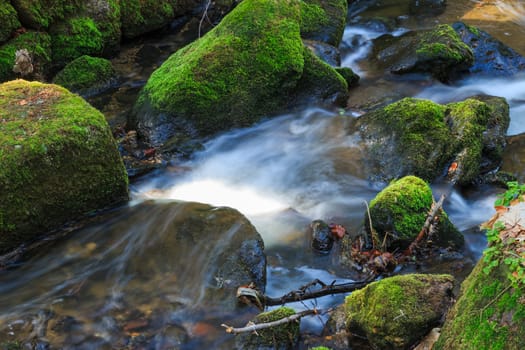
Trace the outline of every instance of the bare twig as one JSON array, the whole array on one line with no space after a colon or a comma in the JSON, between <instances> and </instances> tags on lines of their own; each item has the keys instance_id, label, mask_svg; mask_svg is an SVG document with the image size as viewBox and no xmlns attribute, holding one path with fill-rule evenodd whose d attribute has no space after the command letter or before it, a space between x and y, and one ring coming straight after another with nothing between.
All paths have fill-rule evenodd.
<instances>
[{"instance_id":1,"label":"bare twig","mask_svg":"<svg viewBox=\"0 0 525 350\"><path fill-rule=\"evenodd\" d=\"M287 323L296 321L305 316L312 315L317 315L325 313L331 311L331 309L326 310L326 311L314 309L308 309L310 310L305 310L284 318L275 321L255 324L250 322L246 327L237 328L223 324L221 326L226 328L226 332L232 334L237 334L247 332L255 332L259 330L265 329L281 325Z\"/></svg>"},{"instance_id":2,"label":"bare twig","mask_svg":"<svg viewBox=\"0 0 525 350\"><path fill-rule=\"evenodd\" d=\"M199 22L198 32L198 36L200 39L201 35L201 31L204 20L204 19L208 19L208 21L211 25L211 22L208 16L208 11L211 4L211 0L208 0L205 7L203 14Z\"/></svg>"},{"instance_id":3,"label":"bare twig","mask_svg":"<svg viewBox=\"0 0 525 350\"><path fill-rule=\"evenodd\" d=\"M366 280L339 284L335 284L335 280L331 284L327 284L317 279L299 288L298 290L292 291L280 297L275 298L264 295L253 288L247 287L240 287L237 291L237 298L241 301L246 302L247 300L259 307L282 305L287 303L307 300L329 295L352 292L353 291L364 287L375 279L376 275L370 275ZM310 289L317 285L321 288L314 290Z\"/></svg>"},{"instance_id":4,"label":"bare twig","mask_svg":"<svg viewBox=\"0 0 525 350\"><path fill-rule=\"evenodd\" d=\"M433 203L422 228L414 241L410 245L408 249L409 254L413 253L412 252L423 238L428 235L429 229L432 224L435 220L436 215L441 208L443 204L445 199L444 193L436 204L436 202Z\"/></svg>"}]
</instances>

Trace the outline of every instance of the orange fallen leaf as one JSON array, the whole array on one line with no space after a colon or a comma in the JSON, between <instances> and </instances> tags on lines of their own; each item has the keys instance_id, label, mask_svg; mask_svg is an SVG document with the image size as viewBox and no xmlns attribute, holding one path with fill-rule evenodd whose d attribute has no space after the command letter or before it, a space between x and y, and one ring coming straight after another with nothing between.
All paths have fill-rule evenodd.
<instances>
[{"instance_id":1,"label":"orange fallen leaf","mask_svg":"<svg viewBox=\"0 0 525 350\"><path fill-rule=\"evenodd\" d=\"M21 100L17 103L22 106L27 105L28 102L24 99L22 100Z\"/></svg>"}]
</instances>

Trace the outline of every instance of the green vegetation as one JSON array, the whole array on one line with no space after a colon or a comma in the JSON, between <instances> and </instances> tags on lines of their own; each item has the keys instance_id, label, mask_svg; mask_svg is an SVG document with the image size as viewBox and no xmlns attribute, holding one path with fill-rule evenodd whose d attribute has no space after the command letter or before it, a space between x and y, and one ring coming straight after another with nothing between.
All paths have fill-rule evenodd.
<instances>
[{"instance_id":1,"label":"green vegetation","mask_svg":"<svg viewBox=\"0 0 525 350\"><path fill-rule=\"evenodd\" d=\"M342 38L346 22L347 8L347 0L300 0L301 10L301 36L306 39L310 39L325 42L336 47L338 47Z\"/></svg>"},{"instance_id":2,"label":"green vegetation","mask_svg":"<svg viewBox=\"0 0 525 350\"><path fill-rule=\"evenodd\" d=\"M120 1L122 33L125 37L130 38L161 28L169 23L174 17L178 1L176 0L164 1L160 2L155 0L130 0L128 1Z\"/></svg>"},{"instance_id":3,"label":"green vegetation","mask_svg":"<svg viewBox=\"0 0 525 350\"><path fill-rule=\"evenodd\" d=\"M7 2L0 3L0 23L3 23L0 27L0 44L8 40L14 31L21 26L21 25L17 17L17 13L8 0Z\"/></svg>"},{"instance_id":4,"label":"green vegetation","mask_svg":"<svg viewBox=\"0 0 525 350\"><path fill-rule=\"evenodd\" d=\"M104 116L81 98L58 86L20 80L0 84L0 157L2 164L0 171L0 253L5 252L69 221L95 211L124 201L128 199L127 176L115 143Z\"/></svg>"},{"instance_id":5,"label":"green vegetation","mask_svg":"<svg viewBox=\"0 0 525 350\"><path fill-rule=\"evenodd\" d=\"M15 74L12 70L15 62L15 54L16 50L27 49L32 58L35 71L37 75L45 76L49 69L51 64L51 38L47 33L30 31L11 40L0 48L0 83L15 78Z\"/></svg>"},{"instance_id":6,"label":"green vegetation","mask_svg":"<svg viewBox=\"0 0 525 350\"><path fill-rule=\"evenodd\" d=\"M24 26L37 30L48 30L52 24L58 21L65 19L67 16L77 12L82 8L84 2L80 0L17 0L13 0L12 2L18 13L21 21Z\"/></svg>"},{"instance_id":7,"label":"green vegetation","mask_svg":"<svg viewBox=\"0 0 525 350\"><path fill-rule=\"evenodd\" d=\"M414 274L393 277L374 282L362 289L355 291L345 299L346 326L350 332L365 336L374 348L383 349L406 349L417 341L431 329L438 324L449 302L449 294L453 286L453 277L449 275L431 275Z\"/></svg>"},{"instance_id":8,"label":"green vegetation","mask_svg":"<svg viewBox=\"0 0 525 350\"><path fill-rule=\"evenodd\" d=\"M93 19L84 17L82 18L72 18L64 22L59 23L53 27L51 32L52 42L52 56L54 65L63 66L74 59L83 55L91 55L95 56L101 54L104 46L103 38Z\"/></svg>"},{"instance_id":9,"label":"green vegetation","mask_svg":"<svg viewBox=\"0 0 525 350\"><path fill-rule=\"evenodd\" d=\"M54 77L53 83L60 85L74 92L81 94L88 94L92 91L102 88L107 87L116 74L109 60L101 58L96 58L84 55L76 59L70 63Z\"/></svg>"}]
</instances>

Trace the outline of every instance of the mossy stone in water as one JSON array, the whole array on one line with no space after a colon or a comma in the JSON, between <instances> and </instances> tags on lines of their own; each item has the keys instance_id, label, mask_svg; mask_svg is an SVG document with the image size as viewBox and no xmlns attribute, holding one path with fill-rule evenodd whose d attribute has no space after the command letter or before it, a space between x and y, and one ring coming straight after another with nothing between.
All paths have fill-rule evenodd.
<instances>
[{"instance_id":1,"label":"mossy stone in water","mask_svg":"<svg viewBox=\"0 0 525 350\"><path fill-rule=\"evenodd\" d=\"M63 70L58 73L53 80L53 83L60 85L73 92L83 95L88 95L92 93L108 87L115 76L116 73L112 66L111 61L101 58L92 57L85 55L78 58L66 65Z\"/></svg>"},{"instance_id":2,"label":"mossy stone in water","mask_svg":"<svg viewBox=\"0 0 525 350\"><path fill-rule=\"evenodd\" d=\"M346 22L347 10L347 0L303 0L301 3L301 36L305 39L320 41L338 47L341 41Z\"/></svg>"},{"instance_id":3,"label":"mossy stone in water","mask_svg":"<svg viewBox=\"0 0 525 350\"><path fill-rule=\"evenodd\" d=\"M237 336L236 341L236 348L241 349L253 350L260 349L277 349L282 350L295 349L299 338L299 321L295 322L290 322L277 326L257 331L257 334L253 333L243 333ZM279 307L281 308L259 314L253 321L256 324L276 321L295 314L294 310L288 307Z\"/></svg>"},{"instance_id":4,"label":"mossy stone in water","mask_svg":"<svg viewBox=\"0 0 525 350\"><path fill-rule=\"evenodd\" d=\"M203 37L173 54L162 66L153 73L141 93L135 106L131 125L137 128L140 136L155 147L161 145L171 138L184 136L201 137L237 127L246 127L261 119L284 110L297 101L296 93L305 91L299 82L305 72L305 67L318 68L325 74L333 76L329 80L337 86L341 95L347 95L347 84L335 70L322 64L314 64L320 60L311 59L313 66L306 63L312 56L306 56L300 34L300 0L244 0L215 27ZM330 91L329 96L337 95ZM345 98L336 98L340 101Z\"/></svg>"},{"instance_id":5,"label":"mossy stone in water","mask_svg":"<svg viewBox=\"0 0 525 350\"><path fill-rule=\"evenodd\" d=\"M406 249L414 241L424 224L433 202L432 188L423 180L414 176L407 176L392 183L380 192L376 196L370 203L370 215L373 228L378 235L376 244L381 244L385 241L388 249L391 251L396 248ZM459 247L463 245L464 240L462 235L449 220L447 215L441 210L439 214L439 223L437 227L435 240L440 244L447 246ZM366 214L365 221L368 232L370 232L368 216Z\"/></svg>"},{"instance_id":6,"label":"mossy stone in water","mask_svg":"<svg viewBox=\"0 0 525 350\"><path fill-rule=\"evenodd\" d=\"M345 299L346 327L352 333L365 336L373 347L379 349L408 349L434 327L438 324L452 301L451 296L454 278L449 275L434 275L412 274L388 278L375 282L360 290L355 291Z\"/></svg>"},{"instance_id":7,"label":"mossy stone in water","mask_svg":"<svg viewBox=\"0 0 525 350\"><path fill-rule=\"evenodd\" d=\"M0 169L0 254L32 240L51 230L59 228L62 224L99 210L128 200L128 181L125 169L108 125L103 115L78 96L59 86L18 80L0 84L0 157L2 165Z\"/></svg>"}]
</instances>

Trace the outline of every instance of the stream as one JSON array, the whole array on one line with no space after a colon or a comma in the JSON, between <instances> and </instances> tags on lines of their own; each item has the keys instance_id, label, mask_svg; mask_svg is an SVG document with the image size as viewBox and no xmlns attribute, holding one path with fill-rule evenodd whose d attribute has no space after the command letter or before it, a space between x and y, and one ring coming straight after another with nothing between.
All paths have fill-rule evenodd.
<instances>
[{"instance_id":1,"label":"stream","mask_svg":"<svg viewBox=\"0 0 525 350\"><path fill-rule=\"evenodd\" d=\"M351 92L347 110L327 110L312 106L301 111L276 117L249 128L224 133L211 140L190 160L140 178L131 184L132 199L128 206L116 209L64 238L41 247L13 268L0 271L0 343L10 341L30 342L35 349L232 349L234 340L219 325L226 323L242 327L253 314L226 314L196 307L202 298L201 282L209 277L205 269L206 247L184 251L176 248L158 251L143 250L144 242L162 238L164 220L187 214L174 208L147 204L180 201L192 201L235 208L247 217L263 238L267 257L267 295L279 296L317 278L328 283L349 281L348 277L331 270L325 257L314 256L309 248L306 233L310 221L319 219L344 225L348 231L358 230L363 222L366 205L386 184L369 182L357 161L343 149L358 142L343 131L346 118L359 115L369 108L410 96L446 103L481 93L506 97L510 105L511 121L508 133L518 144L525 129L525 75L508 78L473 77L445 85L434 82L384 78L362 61L370 47L370 41L385 31L360 25L359 17L383 17L396 18L396 27L390 31L396 36L407 30L462 20L478 26L524 55L525 16L521 2L492 2L485 6L466 0L449 3L444 13L420 18L408 15L406 9L395 1L356 1L350 6L348 23L341 46L342 64L361 74L360 85ZM89 101L104 112L113 128L118 126L149 75L169 54L196 37L191 25L188 30L145 39L140 45L126 46L113 62L121 75L119 85L106 94L94 97ZM486 245L485 236L476 228L494 213L493 206L497 191L488 185L465 191L452 190L444 205L452 221L465 235L467 244L461 261L438 261L430 266L417 267L419 272L451 272L460 280L468 274ZM326 308L343 303L343 295L289 305L297 310L313 307ZM318 335L327 317L304 318L301 325L303 333ZM504 164L524 180L525 168L515 169L510 164L515 154L507 154ZM179 258L181 265L175 271L166 269L162 261ZM445 184L436 184L432 187L436 198L449 190ZM125 324L125 332L117 331L117 324ZM414 271L415 267L407 266L402 272Z\"/></svg>"}]
</instances>

